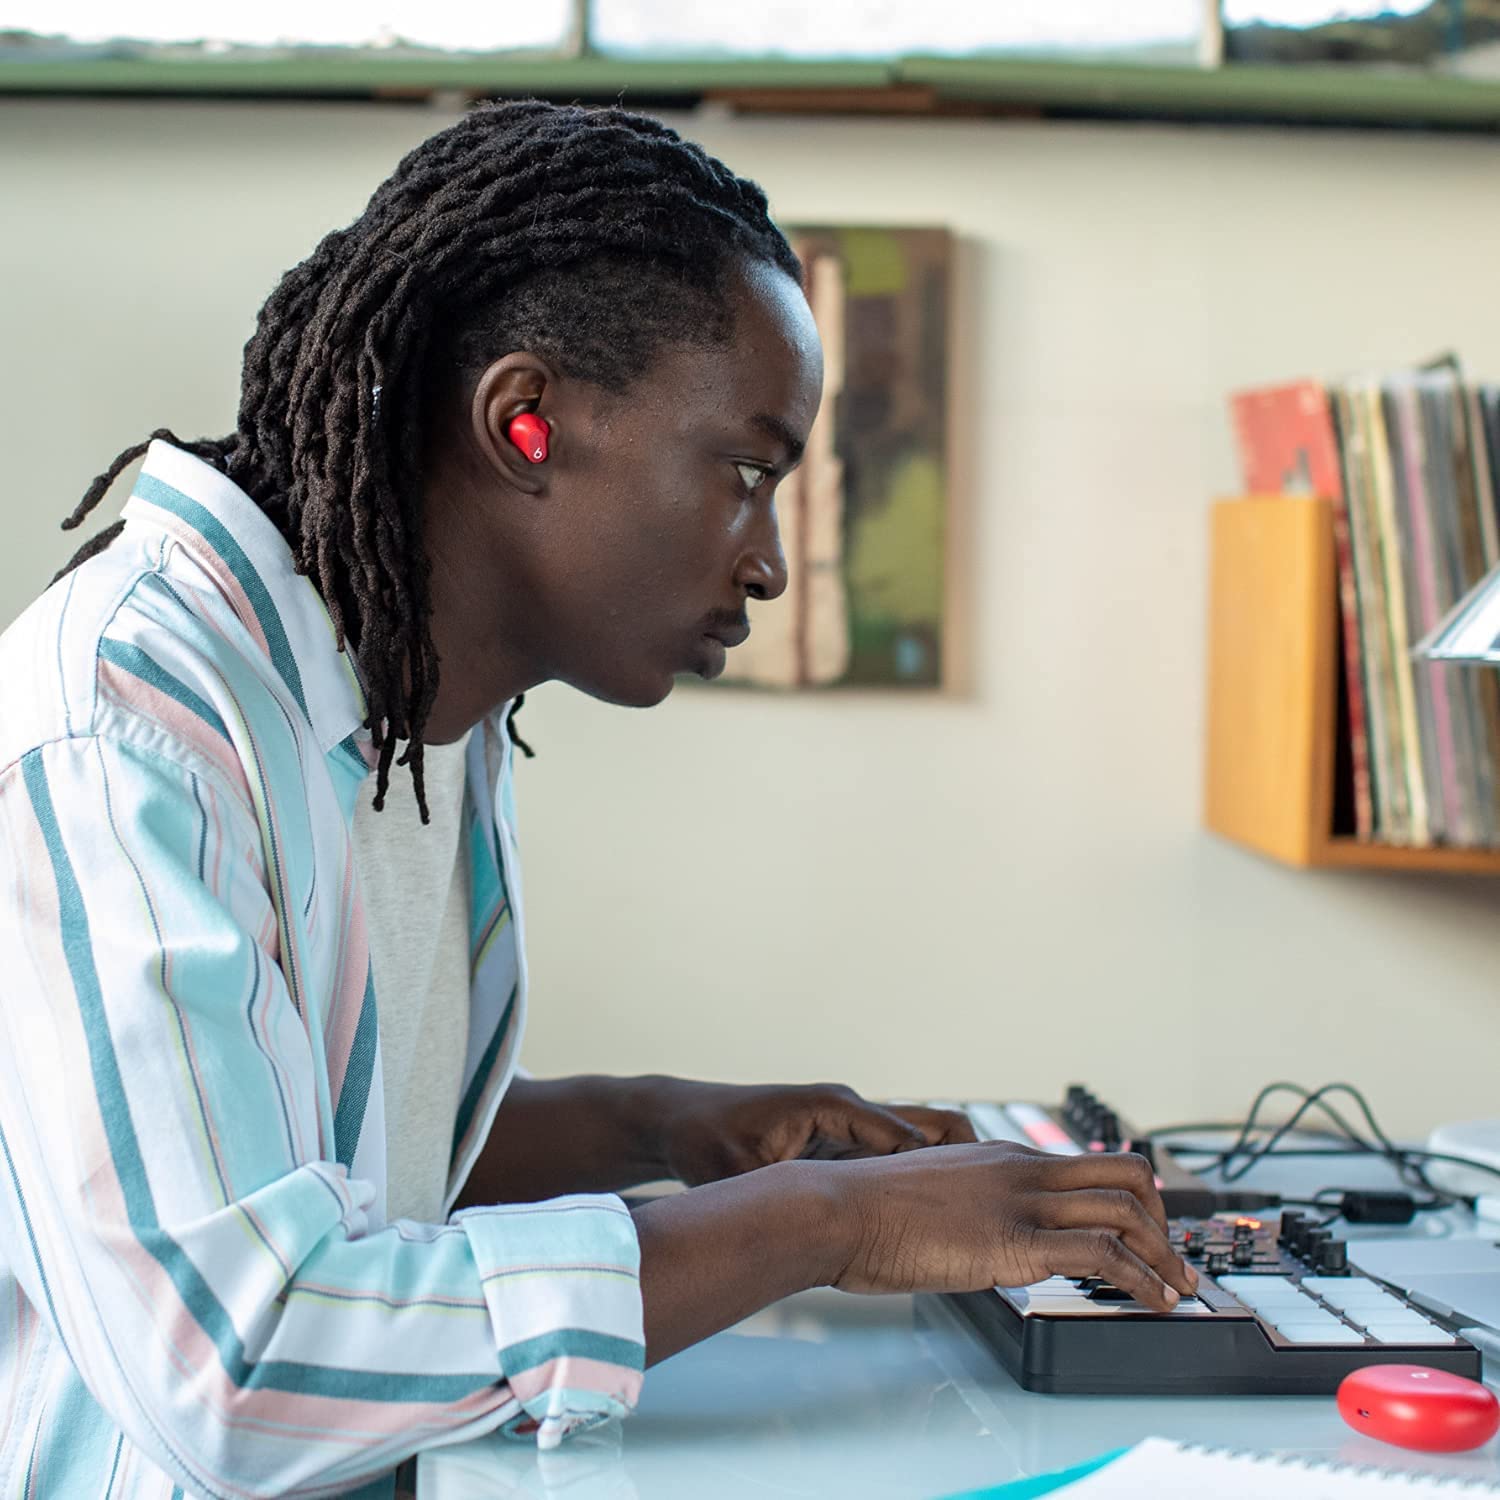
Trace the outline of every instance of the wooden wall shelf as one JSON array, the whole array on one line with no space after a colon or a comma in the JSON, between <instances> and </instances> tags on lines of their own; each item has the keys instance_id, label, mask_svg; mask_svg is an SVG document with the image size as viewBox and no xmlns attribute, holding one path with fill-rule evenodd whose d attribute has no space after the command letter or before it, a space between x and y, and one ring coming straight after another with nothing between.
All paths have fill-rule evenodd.
<instances>
[{"instance_id":1,"label":"wooden wall shelf","mask_svg":"<svg viewBox=\"0 0 1500 1500\"><path fill-rule=\"evenodd\" d=\"M1312 498L1252 497L1218 501L1213 507L1204 818L1207 829L1256 852L1295 867L1500 874L1500 850L1400 847L1333 835L1339 656L1339 625L1332 506Z\"/></svg>"}]
</instances>

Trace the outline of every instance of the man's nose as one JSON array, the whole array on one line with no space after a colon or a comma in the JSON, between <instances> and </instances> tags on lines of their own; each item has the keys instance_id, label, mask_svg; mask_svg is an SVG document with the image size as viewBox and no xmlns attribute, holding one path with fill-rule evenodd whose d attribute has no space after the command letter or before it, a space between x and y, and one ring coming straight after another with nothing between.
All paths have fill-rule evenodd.
<instances>
[{"instance_id":1,"label":"man's nose","mask_svg":"<svg viewBox=\"0 0 1500 1500\"><path fill-rule=\"evenodd\" d=\"M736 579L749 597L761 600L772 600L784 594L788 583L787 565L779 534L779 527L773 510L770 515L768 527L741 556Z\"/></svg>"}]
</instances>

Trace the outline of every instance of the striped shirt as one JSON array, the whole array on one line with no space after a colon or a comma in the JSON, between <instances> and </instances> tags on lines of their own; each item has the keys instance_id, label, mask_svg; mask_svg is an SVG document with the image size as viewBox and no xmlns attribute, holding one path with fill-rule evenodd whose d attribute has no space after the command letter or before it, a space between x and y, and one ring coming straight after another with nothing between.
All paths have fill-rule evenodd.
<instances>
[{"instance_id":1,"label":"striped shirt","mask_svg":"<svg viewBox=\"0 0 1500 1500\"><path fill-rule=\"evenodd\" d=\"M440 1226L386 1221L384 1113L377 1006L348 834L358 788L373 767L362 688L319 596L270 520L226 476L160 440L152 444L115 543L48 589L0 638L0 1497L25 1497L390 1495L392 1468L419 1449L502 1429L552 1446L567 1432L632 1407L644 1362L637 1240L625 1205L608 1194L464 1211ZM526 995L509 746L501 711L469 736L464 829L472 883L470 1026L445 1209L451 1210L515 1069Z\"/></svg>"}]
</instances>

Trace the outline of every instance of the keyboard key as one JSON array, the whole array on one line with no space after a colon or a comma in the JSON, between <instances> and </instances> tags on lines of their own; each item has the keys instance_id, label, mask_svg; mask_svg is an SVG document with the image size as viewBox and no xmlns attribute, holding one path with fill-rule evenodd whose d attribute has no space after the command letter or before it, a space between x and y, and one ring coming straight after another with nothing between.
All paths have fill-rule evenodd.
<instances>
[{"instance_id":1,"label":"keyboard key","mask_svg":"<svg viewBox=\"0 0 1500 1500\"><path fill-rule=\"evenodd\" d=\"M1406 1328L1420 1333L1432 1327L1431 1322L1416 1312L1405 1310L1354 1308L1345 1313L1348 1320L1360 1326L1380 1325L1387 1328Z\"/></svg>"},{"instance_id":2,"label":"keyboard key","mask_svg":"<svg viewBox=\"0 0 1500 1500\"><path fill-rule=\"evenodd\" d=\"M1309 1301L1297 1303L1281 1302L1250 1304L1252 1312L1268 1322L1275 1323L1286 1321L1317 1321L1325 1311Z\"/></svg>"},{"instance_id":3,"label":"keyboard key","mask_svg":"<svg viewBox=\"0 0 1500 1500\"><path fill-rule=\"evenodd\" d=\"M1216 1278L1221 1287L1237 1296L1244 1292L1264 1297L1283 1294L1299 1297L1303 1296L1294 1282L1284 1276L1277 1277L1257 1275L1229 1274Z\"/></svg>"},{"instance_id":4,"label":"keyboard key","mask_svg":"<svg viewBox=\"0 0 1500 1500\"><path fill-rule=\"evenodd\" d=\"M1415 1329L1406 1324L1389 1325L1377 1323L1370 1325L1366 1330L1367 1337L1382 1343L1431 1346L1442 1345L1451 1345L1456 1342L1454 1336L1430 1324L1424 1329Z\"/></svg>"},{"instance_id":5,"label":"keyboard key","mask_svg":"<svg viewBox=\"0 0 1500 1500\"><path fill-rule=\"evenodd\" d=\"M1012 1102L1006 1106L1006 1112L1012 1121L1023 1130L1030 1144L1052 1154L1075 1155L1083 1153L1085 1148L1077 1144L1063 1127L1037 1106L1023 1102Z\"/></svg>"},{"instance_id":6,"label":"keyboard key","mask_svg":"<svg viewBox=\"0 0 1500 1500\"><path fill-rule=\"evenodd\" d=\"M1300 1309L1305 1308L1310 1315L1316 1315L1322 1309L1285 1277L1229 1275L1216 1277L1220 1287L1248 1306L1257 1310L1287 1307Z\"/></svg>"},{"instance_id":7,"label":"keyboard key","mask_svg":"<svg viewBox=\"0 0 1500 1500\"><path fill-rule=\"evenodd\" d=\"M1307 1298L1289 1299L1278 1297L1268 1301L1256 1300L1246 1301L1246 1305L1260 1316L1270 1321L1315 1321L1322 1317L1333 1316Z\"/></svg>"},{"instance_id":8,"label":"keyboard key","mask_svg":"<svg viewBox=\"0 0 1500 1500\"><path fill-rule=\"evenodd\" d=\"M1334 1302L1342 1307L1364 1307L1372 1302L1401 1301L1393 1292L1386 1292L1385 1287L1378 1287L1371 1281L1347 1281L1341 1287L1337 1277L1308 1277L1304 1284L1310 1292L1315 1292L1326 1302Z\"/></svg>"},{"instance_id":9,"label":"keyboard key","mask_svg":"<svg viewBox=\"0 0 1500 1500\"><path fill-rule=\"evenodd\" d=\"M1066 1299L1076 1301L1080 1298L1079 1290L1070 1279L1060 1276L1055 1276L1030 1286L1018 1288L997 1288L997 1290L1024 1293L1029 1299Z\"/></svg>"},{"instance_id":10,"label":"keyboard key","mask_svg":"<svg viewBox=\"0 0 1500 1500\"><path fill-rule=\"evenodd\" d=\"M1288 1342L1300 1344L1362 1344L1365 1340L1359 1332L1331 1318L1328 1323L1276 1323L1276 1331Z\"/></svg>"},{"instance_id":11,"label":"keyboard key","mask_svg":"<svg viewBox=\"0 0 1500 1500\"><path fill-rule=\"evenodd\" d=\"M1403 1306L1396 1297L1378 1284L1364 1279L1312 1276L1303 1279L1303 1286L1308 1290L1316 1293L1331 1305L1342 1308L1393 1303Z\"/></svg>"},{"instance_id":12,"label":"keyboard key","mask_svg":"<svg viewBox=\"0 0 1500 1500\"><path fill-rule=\"evenodd\" d=\"M1340 1326L1340 1319L1308 1300L1302 1307L1286 1304L1265 1310L1262 1315L1279 1327L1286 1324L1293 1324L1310 1327L1317 1326L1329 1327Z\"/></svg>"},{"instance_id":13,"label":"keyboard key","mask_svg":"<svg viewBox=\"0 0 1500 1500\"><path fill-rule=\"evenodd\" d=\"M1011 1121L1004 1110L994 1103L974 1102L966 1105L966 1111L979 1139L983 1141L1012 1141L1019 1144L1031 1145L1023 1131Z\"/></svg>"},{"instance_id":14,"label":"keyboard key","mask_svg":"<svg viewBox=\"0 0 1500 1500\"><path fill-rule=\"evenodd\" d=\"M1347 1303L1339 1309L1352 1321L1361 1324L1373 1321L1401 1321L1412 1316L1419 1316L1408 1305L1393 1297L1378 1299L1359 1299Z\"/></svg>"}]
</instances>

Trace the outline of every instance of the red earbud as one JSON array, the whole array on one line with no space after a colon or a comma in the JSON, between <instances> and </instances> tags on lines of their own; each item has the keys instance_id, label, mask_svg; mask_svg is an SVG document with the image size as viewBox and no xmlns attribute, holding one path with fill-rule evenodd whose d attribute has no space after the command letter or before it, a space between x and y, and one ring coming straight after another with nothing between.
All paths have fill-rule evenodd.
<instances>
[{"instance_id":1,"label":"red earbud","mask_svg":"<svg viewBox=\"0 0 1500 1500\"><path fill-rule=\"evenodd\" d=\"M549 423L533 413L524 413L511 420L507 430L508 439L522 451L530 462L537 464L544 462L548 456Z\"/></svg>"}]
</instances>

